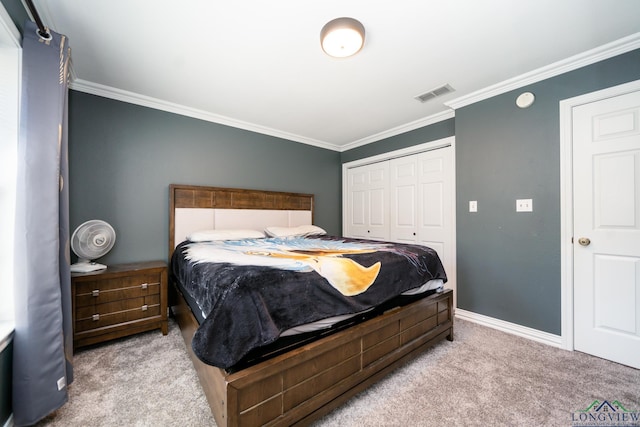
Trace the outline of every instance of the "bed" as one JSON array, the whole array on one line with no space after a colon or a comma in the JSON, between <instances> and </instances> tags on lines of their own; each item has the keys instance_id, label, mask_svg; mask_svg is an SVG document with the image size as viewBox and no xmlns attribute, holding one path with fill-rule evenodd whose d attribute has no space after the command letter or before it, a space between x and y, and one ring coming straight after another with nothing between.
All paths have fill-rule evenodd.
<instances>
[{"instance_id":1,"label":"bed","mask_svg":"<svg viewBox=\"0 0 640 427\"><path fill-rule=\"evenodd\" d=\"M330 255L322 249L321 262L331 267L319 268L317 251L309 261L309 250L283 250L289 255L295 251L295 265L312 266L298 271L294 268L268 277L269 284L278 276L294 276L301 287L300 277L321 276L325 278L325 294L334 294L345 301L334 304L343 308L357 300L362 304L340 313L347 315L312 331L296 331L299 319L292 322L260 318L256 335L262 338L250 348L243 347L249 338L240 340L242 345L239 351L219 351L226 343L224 338L202 345L204 336L214 335L224 316L215 318L218 323L210 322L209 308L201 309L206 302L190 294L189 284L202 275L201 270L181 270L178 253L185 253L193 265L209 266L208 262L197 257L228 243L206 241L202 245L183 241L203 230L221 230L263 230L269 228L282 232L296 229L313 230L314 195L304 194L175 184L170 186L169 241L171 294L170 299L171 312L179 325L188 351L218 426L289 425L305 425L321 417L427 348L444 339L453 340L452 292L436 284L442 275L435 264L421 267L434 277L416 293L414 289L397 288L398 297L376 296L374 281L396 282L383 275L370 258L380 247L397 258L397 249L391 243L352 240L313 232L300 238L303 245L330 246ZM364 285L360 279L356 288L340 285L346 280L351 287L353 280L325 276L338 261L340 265L362 263L363 276L371 276ZM250 243L260 246L254 252L281 262L281 240L296 240L300 237L276 234ZM264 270L250 273L254 282L262 280ZM312 295L320 310L322 296ZM220 329L241 332L231 324ZM278 294L273 303L286 299ZM335 244L341 245L339 255L335 251ZM314 310L308 307L299 311L306 313ZM213 276L224 276L218 269ZM226 353L234 355L227 360Z\"/></svg>"}]
</instances>

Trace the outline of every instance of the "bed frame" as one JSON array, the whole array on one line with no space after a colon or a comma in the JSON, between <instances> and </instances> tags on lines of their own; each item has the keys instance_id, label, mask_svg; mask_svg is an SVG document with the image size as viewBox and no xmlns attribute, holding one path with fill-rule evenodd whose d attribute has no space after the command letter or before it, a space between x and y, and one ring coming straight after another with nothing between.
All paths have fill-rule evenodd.
<instances>
[{"instance_id":1,"label":"bed frame","mask_svg":"<svg viewBox=\"0 0 640 427\"><path fill-rule=\"evenodd\" d=\"M453 340L453 292L449 289L401 307L395 308L369 320L236 372L232 373L204 363L193 352L190 341L199 325L178 289L172 285L174 293L170 299L171 311L180 327L185 344L218 426L306 425L326 414L440 340ZM184 215L182 209L194 209L198 216L210 209L283 210L290 226L313 217L313 195L305 194L182 185L170 185L169 258L181 237L176 237L176 229L183 230L184 224L176 224L176 218ZM189 219L190 224L199 220ZM220 220L213 227L219 226Z\"/></svg>"}]
</instances>

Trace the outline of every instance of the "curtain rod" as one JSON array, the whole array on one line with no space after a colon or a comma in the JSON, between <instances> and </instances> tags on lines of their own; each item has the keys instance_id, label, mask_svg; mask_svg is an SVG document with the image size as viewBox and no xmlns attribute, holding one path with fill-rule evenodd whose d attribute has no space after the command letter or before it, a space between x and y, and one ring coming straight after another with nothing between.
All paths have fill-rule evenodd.
<instances>
[{"instance_id":1,"label":"curtain rod","mask_svg":"<svg viewBox=\"0 0 640 427\"><path fill-rule=\"evenodd\" d=\"M38 35L43 38L47 40L51 39L51 36L48 30L44 25L32 1L33 0L24 0L31 13L33 17L38 28Z\"/></svg>"}]
</instances>

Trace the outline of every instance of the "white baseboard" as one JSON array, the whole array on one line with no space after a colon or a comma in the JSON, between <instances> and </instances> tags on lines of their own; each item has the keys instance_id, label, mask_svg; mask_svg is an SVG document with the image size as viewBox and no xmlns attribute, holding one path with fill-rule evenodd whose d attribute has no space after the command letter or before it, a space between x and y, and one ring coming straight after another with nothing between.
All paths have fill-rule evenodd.
<instances>
[{"instance_id":1,"label":"white baseboard","mask_svg":"<svg viewBox=\"0 0 640 427\"><path fill-rule=\"evenodd\" d=\"M455 317L505 332L555 347L562 348L562 338L561 336L534 329L505 321L457 308L455 310Z\"/></svg>"}]
</instances>

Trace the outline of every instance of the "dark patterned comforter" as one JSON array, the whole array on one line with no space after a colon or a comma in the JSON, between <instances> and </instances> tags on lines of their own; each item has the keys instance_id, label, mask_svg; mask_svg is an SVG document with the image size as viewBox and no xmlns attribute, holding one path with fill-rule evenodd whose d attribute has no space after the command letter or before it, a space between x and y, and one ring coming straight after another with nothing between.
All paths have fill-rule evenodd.
<instances>
[{"instance_id":1,"label":"dark patterned comforter","mask_svg":"<svg viewBox=\"0 0 640 427\"><path fill-rule=\"evenodd\" d=\"M172 271L174 276L195 300L206 318L194 335L192 345L195 354L204 362L225 369L234 365L251 350L275 341L283 331L293 327L334 316L360 312L379 305L403 292L417 287L433 279L447 279L440 259L434 250L423 246L370 241L327 236L306 237L251 239L239 241L183 242L175 250L172 261Z\"/></svg>"}]
</instances>

